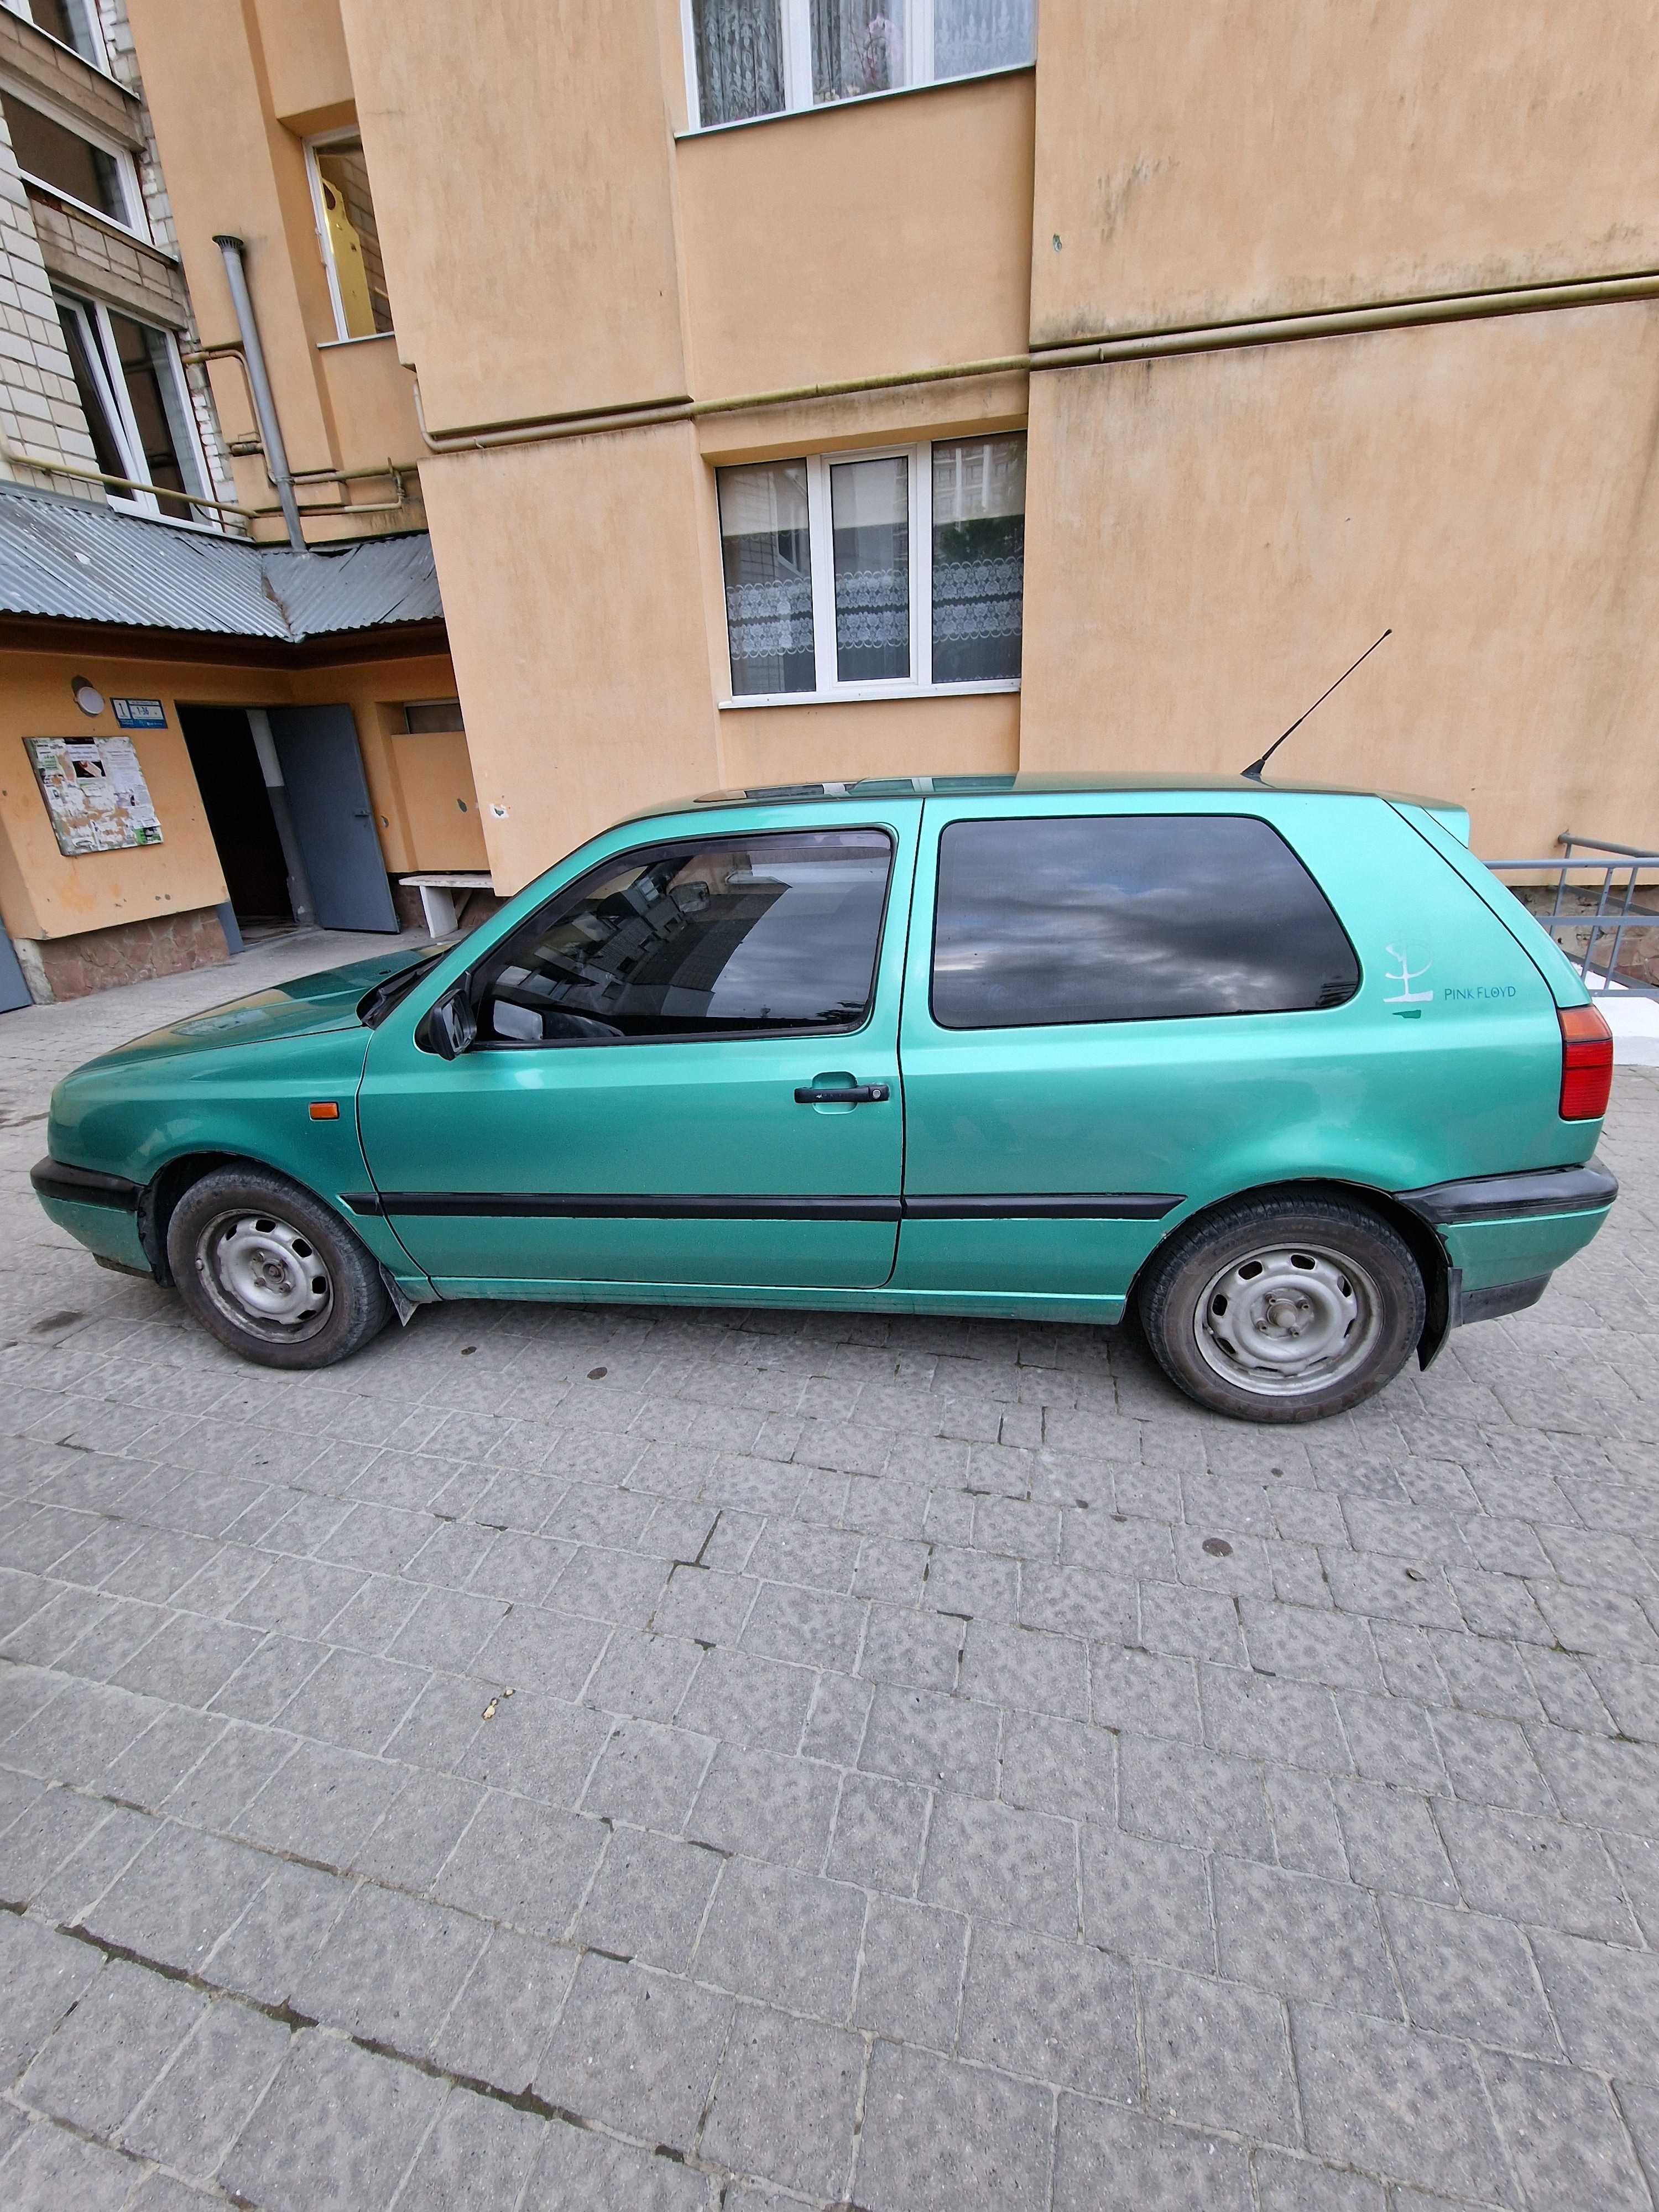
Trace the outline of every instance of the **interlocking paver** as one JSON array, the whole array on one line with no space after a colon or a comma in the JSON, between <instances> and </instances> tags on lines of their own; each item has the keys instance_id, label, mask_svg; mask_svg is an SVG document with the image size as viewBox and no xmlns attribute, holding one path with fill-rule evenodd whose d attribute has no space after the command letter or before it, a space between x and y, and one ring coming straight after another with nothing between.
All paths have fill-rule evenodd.
<instances>
[{"instance_id":1,"label":"interlocking paver","mask_svg":"<svg viewBox=\"0 0 1659 2212\"><path fill-rule=\"evenodd\" d=\"M761 2212L848 2200L874 2212L1422 2212L1450 2197L1519 2212L1626 2212L1659 2184L1659 1418L1650 1410L1659 1303L1646 1284L1659 1202L1659 1079L1620 1073L1603 1146L1626 1186L1609 1229L1539 1312L1470 1330L1355 1414L1293 1432L1214 1421L1173 1397L1130 1334L870 1316L497 1305L429 1310L337 1372L284 1376L240 1366L184 1327L173 1300L42 1237L23 1175L39 1132L0 1121L0 1218L21 1261L0 1273L0 2197L179 2212L225 2189L261 2208L511 2203L527 2212ZM6 1018L13 1093L113 1038L235 988L207 974ZM300 946L248 953L238 978L298 971ZM28 1333L43 1304L85 1315L70 1332Z\"/></svg>"}]
</instances>

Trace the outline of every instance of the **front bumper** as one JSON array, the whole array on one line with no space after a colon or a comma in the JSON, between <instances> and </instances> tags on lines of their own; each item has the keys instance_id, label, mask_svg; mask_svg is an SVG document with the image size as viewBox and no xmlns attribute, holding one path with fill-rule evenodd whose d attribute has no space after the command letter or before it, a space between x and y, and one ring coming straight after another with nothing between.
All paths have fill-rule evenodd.
<instances>
[{"instance_id":1,"label":"front bumper","mask_svg":"<svg viewBox=\"0 0 1659 2212\"><path fill-rule=\"evenodd\" d=\"M47 1157L32 1169L29 1179L46 1215L100 1260L149 1275L153 1270L139 1231L138 1216L141 1187L125 1178L69 1165Z\"/></svg>"}]
</instances>

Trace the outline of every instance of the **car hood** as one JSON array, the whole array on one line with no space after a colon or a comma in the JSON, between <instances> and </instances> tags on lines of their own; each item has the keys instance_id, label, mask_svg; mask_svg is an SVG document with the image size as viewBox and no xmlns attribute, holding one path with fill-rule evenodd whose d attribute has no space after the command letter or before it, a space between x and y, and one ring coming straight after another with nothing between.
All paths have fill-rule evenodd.
<instances>
[{"instance_id":1,"label":"car hood","mask_svg":"<svg viewBox=\"0 0 1659 2212\"><path fill-rule=\"evenodd\" d=\"M141 1036L100 1057L94 1066L223 1049L236 1045L267 1042L283 1037L360 1026L356 1008L374 985L410 966L419 957L404 946L394 951L319 972L226 1003Z\"/></svg>"}]
</instances>

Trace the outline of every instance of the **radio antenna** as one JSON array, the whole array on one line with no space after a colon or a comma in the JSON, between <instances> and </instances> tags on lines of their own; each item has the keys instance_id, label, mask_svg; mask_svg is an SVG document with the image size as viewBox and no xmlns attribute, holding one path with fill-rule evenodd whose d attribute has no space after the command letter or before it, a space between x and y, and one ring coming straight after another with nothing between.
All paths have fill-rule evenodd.
<instances>
[{"instance_id":1,"label":"radio antenna","mask_svg":"<svg viewBox=\"0 0 1659 2212\"><path fill-rule=\"evenodd\" d=\"M1262 780L1262 772L1273 753L1332 694L1391 634L1391 626L1384 631L1333 684L1267 749L1261 756L1241 772L1243 778L1259 782Z\"/></svg>"}]
</instances>

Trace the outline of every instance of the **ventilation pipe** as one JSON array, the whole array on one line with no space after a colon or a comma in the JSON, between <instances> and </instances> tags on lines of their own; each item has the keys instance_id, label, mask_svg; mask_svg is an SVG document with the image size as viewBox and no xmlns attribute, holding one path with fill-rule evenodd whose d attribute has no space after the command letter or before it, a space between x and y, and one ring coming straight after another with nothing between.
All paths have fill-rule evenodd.
<instances>
[{"instance_id":1,"label":"ventilation pipe","mask_svg":"<svg viewBox=\"0 0 1659 2212\"><path fill-rule=\"evenodd\" d=\"M305 550L298 507L246 281L244 240L233 234L216 234L214 241L221 250L238 326L261 440L285 521L290 545L296 550Z\"/></svg>"}]
</instances>

